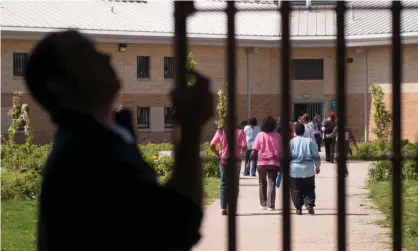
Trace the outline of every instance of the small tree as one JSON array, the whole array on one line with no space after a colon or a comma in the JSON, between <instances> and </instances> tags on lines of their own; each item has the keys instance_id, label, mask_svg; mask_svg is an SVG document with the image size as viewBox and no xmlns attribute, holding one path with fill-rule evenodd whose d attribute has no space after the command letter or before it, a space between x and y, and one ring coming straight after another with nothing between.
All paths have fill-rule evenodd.
<instances>
[{"instance_id":1,"label":"small tree","mask_svg":"<svg viewBox=\"0 0 418 251\"><path fill-rule=\"evenodd\" d=\"M391 134L392 116L392 112L388 111L385 104L383 100L384 96L383 91L381 87L373 83L370 87L372 98L372 103L373 107L372 116L376 127L373 129L373 133L377 136L377 141L381 143L381 148L384 148L384 143L389 141ZM385 149L380 149L383 150Z\"/></svg>"},{"instance_id":2,"label":"small tree","mask_svg":"<svg viewBox=\"0 0 418 251\"><path fill-rule=\"evenodd\" d=\"M11 118L12 122L8 130L8 144L15 144L15 137L16 133L23 124L24 127L24 133L26 137L26 145L31 147L34 137L32 127L30 122L29 113L29 104L22 104L21 100L22 92L14 92L12 103L12 108L8 112L8 114Z\"/></svg>"},{"instance_id":3,"label":"small tree","mask_svg":"<svg viewBox=\"0 0 418 251\"><path fill-rule=\"evenodd\" d=\"M227 95L224 91L220 90L218 92L218 102L217 104L218 118L219 116L218 120L215 121L215 125L216 124L218 129L224 126L225 122L225 117L226 119L228 100Z\"/></svg>"}]
</instances>

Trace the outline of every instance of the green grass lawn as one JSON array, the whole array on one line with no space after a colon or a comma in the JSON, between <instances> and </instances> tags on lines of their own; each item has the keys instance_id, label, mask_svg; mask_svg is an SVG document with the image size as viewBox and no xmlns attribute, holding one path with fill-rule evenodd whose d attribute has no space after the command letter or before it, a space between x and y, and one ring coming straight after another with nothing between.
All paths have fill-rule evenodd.
<instances>
[{"instance_id":1,"label":"green grass lawn","mask_svg":"<svg viewBox=\"0 0 418 251\"><path fill-rule=\"evenodd\" d=\"M404 247L409 251L418 251L418 181L405 181L403 190L404 212L403 217ZM391 182L371 182L369 185L370 191L370 195L373 200L379 209L383 212L386 217L384 221L378 222L382 225L387 227L391 227L392 219L392 191Z\"/></svg>"},{"instance_id":2,"label":"green grass lawn","mask_svg":"<svg viewBox=\"0 0 418 251\"><path fill-rule=\"evenodd\" d=\"M37 204L33 201L1 201L1 217L2 221L1 232L1 251L36 251L36 236L37 214ZM205 205L207 205L211 202L219 197L219 179L215 178L206 178L204 182L205 186L204 194L205 200Z\"/></svg>"},{"instance_id":3,"label":"green grass lawn","mask_svg":"<svg viewBox=\"0 0 418 251\"><path fill-rule=\"evenodd\" d=\"M37 207L36 202L32 201L19 202L11 201L2 201L1 206L1 217L2 221L1 230L1 251L31 251L36 250L36 235L37 213Z\"/></svg>"}]
</instances>

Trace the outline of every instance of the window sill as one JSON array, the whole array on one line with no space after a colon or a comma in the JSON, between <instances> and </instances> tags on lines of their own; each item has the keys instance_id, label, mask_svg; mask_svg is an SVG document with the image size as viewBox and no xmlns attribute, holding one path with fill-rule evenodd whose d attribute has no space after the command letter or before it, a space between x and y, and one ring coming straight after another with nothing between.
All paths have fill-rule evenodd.
<instances>
[{"instance_id":1,"label":"window sill","mask_svg":"<svg viewBox=\"0 0 418 251\"><path fill-rule=\"evenodd\" d=\"M151 128L137 128L137 131L140 132L151 132Z\"/></svg>"},{"instance_id":2,"label":"window sill","mask_svg":"<svg viewBox=\"0 0 418 251\"><path fill-rule=\"evenodd\" d=\"M164 132L172 132L174 130L173 127L165 127L164 130Z\"/></svg>"},{"instance_id":3,"label":"window sill","mask_svg":"<svg viewBox=\"0 0 418 251\"><path fill-rule=\"evenodd\" d=\"M151 81L153 80L149 77L137 77L137 81Z\"/></svg>"}]
</instances>

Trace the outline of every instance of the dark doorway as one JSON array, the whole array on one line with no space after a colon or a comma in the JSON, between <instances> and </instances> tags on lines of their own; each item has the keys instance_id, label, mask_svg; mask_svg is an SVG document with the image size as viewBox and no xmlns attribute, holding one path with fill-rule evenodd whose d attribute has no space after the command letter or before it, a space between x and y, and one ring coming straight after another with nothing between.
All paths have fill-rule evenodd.
<instances>
[{"instance_id":1,"label":"dark doorway","mask_svg":"<svg viewBox=\"0 0 418 251\"><path fill-rule=\"evenodd\" d=\"M323 119L323 103L294 103L294 121L298 121L298 118L304 114L304 113L308 113L310 117L311 121L318 113Z\"/></svg>"}]
</instances>

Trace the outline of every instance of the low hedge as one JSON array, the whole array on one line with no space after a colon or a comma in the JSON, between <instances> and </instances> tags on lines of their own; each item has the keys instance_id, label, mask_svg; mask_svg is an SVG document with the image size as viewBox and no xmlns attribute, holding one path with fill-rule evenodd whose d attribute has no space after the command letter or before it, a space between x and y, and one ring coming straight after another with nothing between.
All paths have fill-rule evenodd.
<instances>
[{"instance_id":1,"label":"low hedge","mask_svg":"<svg viewBox=\"0 0 418 251\"><path fill-rule=\"evenodd\" d=\"M1 186L2 192L2 200L28 200L37 198L39 194L41 179L40 173L51 149L51 145L37 146L30 146L14 144L4 144L1 151L2 167L2 182ZM144 159L155 169L157 176L162 177L168 177L171 173L174 161L171 157L159 157L157 152L164 151L169 151L173 149L173 145L166 143L161 144L142 144L138 146ZM208 154L201 158L202 170L204 177L220 177L218 163L218 158L210 151L208 143L204 143L201 148Z\"/></svg>"},{"instance_id":2,"label":"low hedge","mask_svg":"<svg viewBox=\"0 0 418 251\"><path fill-rule=\"evenodd\" d=\"M367 159L375 157L381 157L387 155L391 150L391 143L389 142L381 143L374 142L370 143L358 143L359 151L353 149L353 155L362 159ZM387 160L380 161L374 161L369 169L369 173L368 174L370 179L376 181L388 181L392 179L392 166L391 161ZM418 162L414 160L405 160L403 163L402 176L404 180L418 180ZM412 143L406 140L402 141L402 156L410 158L418 158L418 143Z\"/></svg>"}]
</instances>

